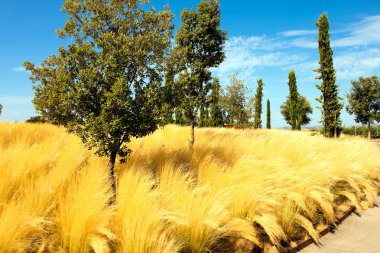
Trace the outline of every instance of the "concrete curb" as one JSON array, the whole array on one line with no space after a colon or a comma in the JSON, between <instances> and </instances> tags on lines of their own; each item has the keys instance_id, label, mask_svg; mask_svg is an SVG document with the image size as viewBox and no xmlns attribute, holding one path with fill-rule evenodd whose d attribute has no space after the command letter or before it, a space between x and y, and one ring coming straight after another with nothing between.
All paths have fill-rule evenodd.
<instances>
[{"instance_id":1,"label":"concrete curb","mask_svg":"<svg viewBox=\"0 0 380 253\"><path fill-rule=\"evenodd\" d=\"M296 247L290 248L288 248L283 251L280 252L284 253L294 253L299 251L305 248L311 244L315 242L314 241L311 237L299 243ZM338 218L336 224L338 225L340 224L353 213L356 211L356 207L352 206L350 208L342 217ZM334 229L331 227L329 227L319 232L319 236L322 237L327 234Z\"/></svg>"}]
</instances>

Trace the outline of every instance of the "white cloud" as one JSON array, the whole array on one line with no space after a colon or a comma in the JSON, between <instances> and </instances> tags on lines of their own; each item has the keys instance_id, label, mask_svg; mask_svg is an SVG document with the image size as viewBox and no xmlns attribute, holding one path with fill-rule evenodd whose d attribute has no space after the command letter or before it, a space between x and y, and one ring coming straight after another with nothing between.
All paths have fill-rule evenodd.
<instances>
[{"instance_id":1,"label":"white cloud","mask_svg":"<svg viewBox=\"0 0 380 253\"><path fill-rule=\"evenodd\" d=\"M23 67L16 67L12 69L13 71L18 72L27 72L25 68Z\"/></svg>"},{"instance_id":2,"label":"white cloud","mask_svg":"<svg viewBox=\"0 0 380 253\"><path fill-rule=\"evenodd\" d=\"M380 15L376 15L374 16L367 16L357 23L355 23L350 25L345 29L349 31L347 35L341 38L337 39L332 42L333 47L338 47L361 46L376 45L380 44Z\"/></svg>"},{"instance_id":3,"label":"white cloud","mask_svg":"<svg viewBox=\"0 0 380 253\"><path fill-rule=\"evenodd\" d=\"M13 96L2 96L4 97L0 97L0 102L4 107L7 106L19 106L32 105L32 99L31 97Z\"/></svg>"},{"instance_id":4,"label":"white cloud","mask_svg":"<svg viewBox=\"0 0 380 253\"><path fill-rule=\"evenodd\" d=\"M371 48L367 49L358 51L349 51L343 52L334 58L334 63L336 70L337 74L337 78L342 79L356 79L360 76L368 76L378 74L380 73L380 48Z\"/></svg>"},{"instance_id":5,"label":"white cloud","mask_svg":"<svg viewBox=\"0 0 380 253\"><path fill-rule=\"evenodd\" d=\"M3 106L1 115L0 116L0 121L23 121L30 117L31 115L35 115L34 107L31 101L32 99L31 97L15 96L4 96L0 97L0 103Z\"/></svg>"},{"instance_id":6,"label":"white cloud","mask_svg":"<svg viewBox=\"0 0 380 253\"><path fill-rule=\"evenodd\" d=\"M308 38L298 38L291 41L291 45L302 48L311 48L316 49L318 48L318 44L317 39L313 40Z\"/></svg>"},{"instance_id":7,"label":"white cloud","mask_svg":"<svg viewBox=\"0 0 380 253\"><path fill-rule=\"evenodd\" d=\"M333 38L336 37L336 39L332 39L331 43L333 48L336 47L344 47L363 46L380 45L380 15L375 15L373 16L368 16L363 18L356 23L352 23L340 28L331 31ZM317 48L317 30L290 30L278 33L278 34L284 37L297 37L289 41L289 44L296 47L305 48Z\"/></svg>"},{"instance_id":8,"label":"white cloud","mask_svg":"<svg viewBox=\"0 0 380 253\"><path fill-rule=\"evenodd\" d=\"M291 64L304 60L304 55L288 53L283 51L287 43L274 39L267 38L265 35L261 37L231 37L226 44L226 59L214 72L218 75L222 82L227 81L229 76L238 72L241 79L256 79L257 69L260 67L279 67Z\"/></svg>"},{"instance_id":9,"label":"white cloud","mask_svg":"<svg viewBox=\"0 0 380 253\"><path fill-rule=\"evenodd\" d=\"M317 34L317 30L287 30L289 31L280 32L279 35L281 35L285 37L293 37L309 35L313 35Z\"/></svg>"},{"instance_id":10,"label":"white cloud","mask_svg":"<svg viewBox=\"0 0 380 253\"><path fill-rule=\"evenodd\" d=\"M315 78L317 75L317 73L313 71L318 68L318 61L316 60L314 61L306 61L288 66L282 68L282 70L286 71L293 70L296 72L297 80L300 82L314 82Z\"/></svg>"}]
</instances>

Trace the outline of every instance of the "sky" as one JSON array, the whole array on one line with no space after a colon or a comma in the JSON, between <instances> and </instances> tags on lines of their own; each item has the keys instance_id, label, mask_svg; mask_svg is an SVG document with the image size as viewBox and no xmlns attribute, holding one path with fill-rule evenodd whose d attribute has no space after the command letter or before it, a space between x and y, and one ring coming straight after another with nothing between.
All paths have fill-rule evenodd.
<instances>
[{"instance_id":1,"label":"sky","mask_svg":"<svg viewBox=\"0 0 380 253\"><path fill-rule=\"evenodd\" d=\"M229 85L229 76L237 73L253 93L256 89L258 77L264 80L263 120L265 125L266 98L271 100L272 127L278 128L287 126L280 113L280 107L288 94L287 77L290 70L295 70L300 94L306 96L314 109L310 126L320 125L320 111L315 98L320 96L320 92L314 85L319 83L315 79L316 73L312 71L318 67L317 29L315 23L320 15L326 10L330 21L331 43L334 53L334 65L340 90L340 96L344 98L350 87L351 80L356 80L360 76L380 75L380 1L370 0L288 0L268 0L264 1L252 0L221 0L222 28L228 32L228 40L225 46L226 60L218 67L213 70L213 75L219 77L223 86ZM3 106L3 111L0 117L0 121L23 121L36 114L32 101L34 94L28 72L21 67L26 59L38 65L51 54L57 53L58 46L68 43L56 36L55 30L63 26L67 17L60 10L63 0L0 0L0 102ZM168 4L175 16L174 24L177 29L180 24L180 13L183 8L195 8L199 1L190 0L184 1L152 0L151 4L159 10ZM343 110L342 115L343 124L347 126L355 125L354 117Z\"/></svg>"}]
</instances>

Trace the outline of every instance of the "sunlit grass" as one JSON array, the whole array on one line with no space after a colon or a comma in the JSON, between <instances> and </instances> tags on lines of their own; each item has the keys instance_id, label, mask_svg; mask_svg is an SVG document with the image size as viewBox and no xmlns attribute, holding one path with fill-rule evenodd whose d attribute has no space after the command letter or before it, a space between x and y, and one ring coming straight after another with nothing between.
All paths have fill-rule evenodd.
<instances>
[{"instance_id":1,"label":"sunlit grass","mask_svg":"<svg viewBox=\"0 0 380 253\"><path fill-rule=\"evenodd\" d=\"M267 245L281 246L286 242L297 241L308 235L318 242L317 226L322 225L334 225L341 208L348 204L364 209L372 206L378 190L380 154L375 144L356 138L345 138L330 140L304 132L295 132L276 130L196 129L196 141L192 150L188 149L189 128L169 126L141 139L133 139L129 145L133 151L126 164L117 164L118 187L117 206L108 206L110 188L107 180L106 159L96 157L82 146L78 138L67 134L64 129L50 125L1 123L0 128L0 251L97 252L207 252L227 251L239 237L263 249Z\"/></svg>"}]
</instances>

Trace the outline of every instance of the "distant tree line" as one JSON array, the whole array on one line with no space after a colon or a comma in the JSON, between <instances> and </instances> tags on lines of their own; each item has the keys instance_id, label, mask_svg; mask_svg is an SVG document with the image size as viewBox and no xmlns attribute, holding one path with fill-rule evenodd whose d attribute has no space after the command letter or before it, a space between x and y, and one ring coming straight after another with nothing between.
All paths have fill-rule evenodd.
<instances>
[{"instance_id":1,"label":"distant tree line","mask_svg":"<svg viewBox=\"0 0 380 253\"><path fill-rule=\"evenodd\" d=\"M380 125L374 126L372 124L368 130L368 126L364 125L360 126L342 127L342 133L346 135L358 136L366 138L368 138L368 134L369 135L374 139L379 139L380 137ZM370 132L370 134L367 133Z\"/></svg>"}]
</instances>

